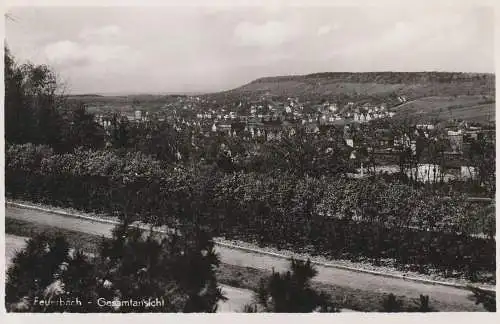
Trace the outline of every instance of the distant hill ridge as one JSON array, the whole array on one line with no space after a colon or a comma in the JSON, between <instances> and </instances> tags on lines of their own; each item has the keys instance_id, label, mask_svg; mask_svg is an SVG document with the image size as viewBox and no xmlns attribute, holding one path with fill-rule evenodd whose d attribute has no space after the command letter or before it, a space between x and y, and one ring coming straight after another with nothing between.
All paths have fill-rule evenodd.
<instances>
[{"instance_id":1,"label":"distant hill ridge","mask_svg":"<svg viewBox=\"0 0 500 324\"><path fill-rule=\"evenodd\" d=\"M347 100L354 101L367 99L386 100L390 97L404 96L411 99L433 96L447 96L476 95L495 96L495 75L491 73L434 72L325 72L303 75L298 75L267 77L260 78L244 85L231 90L215 93L226 97L249 96L255 99L263 95L282 97L298 97L304 100L310 100L314 101L320 98L331 100L343 101Z\"/></svg>"},{"instance_id":2,"label":"distant hill ridge","mask_svg":"<svg viewBox=\"0 0 500 324\"><path fill-rule=\"evenodd\" d=\"M271 82L296 81L305 81L321 79L331 82L369 83L394 84L414 84L434 82L442 83L466 81L479 81L494 82L495 75L492 73L475 73L453 72L386 72L326 72L303 75L277 76L260 78L248 83L251 84Z\"/></svg>"}]
</instances>

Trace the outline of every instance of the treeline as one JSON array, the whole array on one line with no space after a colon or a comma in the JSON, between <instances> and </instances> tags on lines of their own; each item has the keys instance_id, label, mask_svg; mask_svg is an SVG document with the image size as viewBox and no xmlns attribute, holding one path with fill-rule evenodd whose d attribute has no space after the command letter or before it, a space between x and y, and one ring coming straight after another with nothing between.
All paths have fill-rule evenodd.
<instances>
[{"instance_id":1,"label":"treeline","mask_svg":"<svg viewBox=\"0 0 500 324\"><path fill-rule=\"evenodd\" d=\"M433 193L401 183L385 181L379 177L363 180L354 180L336 177L315 178L306 175L300 176L281 171L270 173L222 172L217 166L172 164L166 168L160 162L140 153L128 153L121 156L111 152L82 150L65 154L55 154L48 148L28 144L8 146L6 152L6 193L12 197L83 210L111 214L118 212L122 219L137 220L156 225L179 226L196 224L214 235L329 257L356 260L369 259L376 263L384 259L394 259L399 267L426 273L434 269L450 276L454 271L476 281L482 272L492 272L495 268L495 215L490 213L481 214L481 208L474 208L460 195L445 202ZM479 231L488 237L471 237Z\"/></svg>"}]
</instances>

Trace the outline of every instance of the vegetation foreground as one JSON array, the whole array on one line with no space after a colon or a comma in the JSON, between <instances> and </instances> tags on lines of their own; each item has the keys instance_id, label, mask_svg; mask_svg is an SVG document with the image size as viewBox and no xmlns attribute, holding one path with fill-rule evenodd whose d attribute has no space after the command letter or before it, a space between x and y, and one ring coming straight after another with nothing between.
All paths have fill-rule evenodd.
<instances>
[{"instance_id":1,"label":"vegetation foreground","mask_svg":"<svg viewBox=\"0 0 500 324\"><path fill-rule=\"evenodd\" d=\"M7 197L113 216L121 220L123 226L116 229L113 240L104 242L93 256L73 250L63 237L35 237L18 256L8 273L6 300L9 310L35 312L64 311L55 303L32 303L37 295L50 299L62 295L93 300L98 296L112 300L149 296L164 300L155 311L213 312L222 296L215 277L215 269L219 262L213 251L212 237L222 237L322 256L330 259L369 260L376 265L388 259L399 269L464 278L472 282L495 283L496 259L494 199L487 206L466 200L477 193L491 197L495 194L494 141L482 138L472 141L470 155L463 157L478 174L473 180L446 184L442 180L432 184L420 182L410 171L426 160L446 168L446 141L436 136L436 141L417 137L414 149L403 145L395 153L399 171L396 175L374 175L359 180L348 177L361 163L375 170L374 143L370 142L373 123L359 128L353 138L361 145L355 150L345 142L340 130L334 128L320 134L309 134L304 129L275 142L253 141L194 133L189 127L157 121L144 124L113 119L110 129L103 128L83 106L72 106L59 93L55 74L48 67L29 64L18 65L6 49L5 58L5 112L6 124L5 185ZM259 289L256 305L249 305L245 311L336 311L336 305L310 287L309 282L315 272L308 264L292 263L290 273L272 275ZM168 238L146 237L127 226L135 221L170 228L178 233ZM381 121L399 136L416 133L415 124ZM117 307L111 302L103 308L92 303L84 306L86 311L132 311L130 305ZM494 297L475 290L481 303L491 311ZM383 309L401 311L401 305L395 297L388 297ZM423 295L419 302L420 311L429 311L429 300ZM148 303L132 310L151 311Z\"/></svg>"},{"instance_id":2,"label":"vegetation foreground","mask_svg":"<svg viewBox=\"0 0 500 324\"><path fill-rule=\"evenodd\" d=\"M460 194L445 201L431 192L381 178L354 180L339 178L301 178L285 173L268 174L248 173L225 173L209 166L181 166L163 168L159 162L142 154L129 154L121 156L111 152L80 151L75 153L55 154L47 147L28 145L8 147L6 153L6 188L11 197L116 216L129 222L140 221L157 226L200 226L213 236L218 236L324 256L331 259L349 259L354 261L367 258L377 265L383 259L394 259L397 267L425 273L437 272L447 276L464 276L472 281L494 281L495 262L494 213L481 213ZM477 236L480 232L488 235Z\"/></svg>"}]
</instances>

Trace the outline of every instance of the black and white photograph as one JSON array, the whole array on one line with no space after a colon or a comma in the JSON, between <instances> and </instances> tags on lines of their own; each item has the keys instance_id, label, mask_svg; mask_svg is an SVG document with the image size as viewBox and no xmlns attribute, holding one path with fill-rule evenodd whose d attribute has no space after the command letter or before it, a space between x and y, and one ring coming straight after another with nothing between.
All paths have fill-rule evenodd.
<instances>
[{"instance_id":1,"label":"black and white photograph","mask_svg":"<svg viewBox=\"0 0 500 324\"><path fill-rule=\"evenodd\" d=\"M491 5L444 5L403 1L398 5L355 5L280 1L232 3L180 1L166 5L27 5L4 7L4 38L3 165L5 232L4 313L247 313L377 313L496 312L496 239L495 8Z\"/></svg>"}]
</instances>

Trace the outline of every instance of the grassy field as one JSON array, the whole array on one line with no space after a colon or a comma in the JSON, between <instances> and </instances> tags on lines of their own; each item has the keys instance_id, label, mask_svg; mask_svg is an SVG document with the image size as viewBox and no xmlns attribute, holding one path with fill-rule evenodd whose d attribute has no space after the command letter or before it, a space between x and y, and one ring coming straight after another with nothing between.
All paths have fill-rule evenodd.
<instances>
[{"instance_id":1,"label":"grassy field","mask_svg":"<svg viewBox=\"0 0 500 324\"><path fill-rule=\"evenodd\" d=\"M90 253L96 253L99 244L106 238L90 234L56 228L49 226L43 225L7 218L5 221L5 227L6 233L18 236L30 237L37 233L41 233L54 234L59 233L65 236L68 240L71 246ZM318 282L313 282L314 287L327 293L340 307L359 311L370 312L379 311L382 302L386 295L381 292L356 289L340 286L326 284ZM255 290L258 286L260 280L270 275L270 271L261 270L240 266L226 264L222 263L217 270L217 275L219 283L234 287ZM456 310L457 306L450 305L433 300L431 295L431 306L437 310L450 311ZM410 305L414 302L403 296L398 296L404 303L404 305ZM462 311L479 311L477 307L467 307Z\"/></svg>"},{"instance_id":2,"label":"grassy field","mask_svg":"<svg viewBox=\"0 0 500 324\"><path fill-rule=\"evenodd\" d=\"M422 116L423 119L430 118L436 118L441 120L454 119L458 119L476 121L494 121L495 115L495 103L493 98L486 96L475 95L473 96L434 96L417 99L394 108L395 113L404 116Z\"/></svg>"},{"instance_id":3,"label":"grassy field","mask_svg":"<svg viewBox=\"0 0 500 324\"><path fill-rule=\"evenodd\" d=\"M132 113L137 109L141 109L150 112L156 112L162 110L165 104L173 103L177 101L180 96L178 95L115 95L108 95L104 96L88 94L90 95L69 95L67 99L69 103L81 103L86 105L89 112L96 114L108 113L113 112Z\"/></svg>"}]
</instances>

